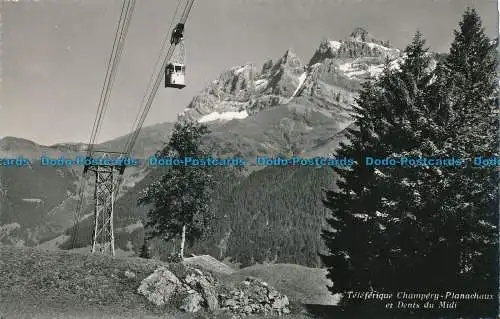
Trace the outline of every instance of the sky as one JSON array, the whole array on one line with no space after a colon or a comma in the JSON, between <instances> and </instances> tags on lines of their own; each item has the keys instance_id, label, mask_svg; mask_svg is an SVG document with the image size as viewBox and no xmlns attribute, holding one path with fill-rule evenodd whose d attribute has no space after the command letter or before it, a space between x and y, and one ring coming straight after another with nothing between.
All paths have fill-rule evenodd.
<instances>
[{"instance_id":1,"label":"sky","mask_svg":"<svg viewBox=\"0 0 500 319\"><path fill-rule=\"evenodd\" d=\"M364 27L379 39L388 40L396 47L405 48L417 28L423 33L430 49L446 53L453 38L453 33L467 5L477 8L489 37L498 36L498 16L497 1L491 0L196 0L187 22L185 33L187 87L181 90L160 87L144 125L175 121L178 113L186 107L194 96L226 69L247 63L260 65L270 58L277 60L291 47L304 63L308 62L322 39L342 39L349 35L356 26ZM0 137L11 136L25 138L44 145L68 142L88 142L90 137L122 4L121 0L0 0L2 19L0 26L1 63L0 112ZM97 142L106 141L130 132L151 78L158 70L153 69L171 22L178 0L137 0L107 112Z\"/></svg>"}]
</instances>

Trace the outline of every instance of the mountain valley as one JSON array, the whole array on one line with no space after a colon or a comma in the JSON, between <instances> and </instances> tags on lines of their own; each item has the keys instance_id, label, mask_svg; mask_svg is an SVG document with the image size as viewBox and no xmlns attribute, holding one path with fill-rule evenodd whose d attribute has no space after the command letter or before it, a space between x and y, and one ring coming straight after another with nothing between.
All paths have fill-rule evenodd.
<instances>
[{"instance_id":1,"label":"mountain valley","mask_svg":"<svg viewBox=\"0 0 500 319\"><path fill-rule=\"evenodd\" d=\"M237 66L223 72L196 96L179 116L179 120L188 119L206 123L212 132L202 141L211 154L220 157L240 156L252 162L255 156L299 155L303 157L326 156L332 155L339 143L345 140L344 130L354 124L351 112L362 83L379 75L385 67L396 68L404 58L402 51L391 47L387 41L378 40L363 29L357 28L352 34L340 41L326 40L321 42L308 63L304 63L290 48L275 62L268 60L259 69L254 63ZM328 212L322 205L322 189L335 187L335 176L331 169L324 167L262 167L248 166L243 171L221 168L213 169L218 185L214 193L214 205L218 220L217 226L207 241L198 243L188 249L194 253L207 253L221 260L229 259L244 266L267 262L293 263L319 268L320 263L317 253L323 249L320 233ZM83 249L89 246L91 238L93 182L91 176L87 176L83 208L77 231L74 227L74 214L77 203L82 167L42 167L36 162L40 155L73 157L78 155L85 156L85 144L70 143L44 146L20 138L6 137L0 140L0 157L24 156L33 160L33 164L28 168L0 167L0 243L24 246L39 246L50 249ZM144 236L141 221L147 209L136 204L140 192L156 177L160 176L161 169L141 166L127 168L115 208L116 244L124 254L138 255ZM143 128L131 156L144 159L161 149L169 139L174 123L163 123ZM123 136L96 146L97 150L110 151L122 150L129 136Z\"/></svg>"}]
</instances>

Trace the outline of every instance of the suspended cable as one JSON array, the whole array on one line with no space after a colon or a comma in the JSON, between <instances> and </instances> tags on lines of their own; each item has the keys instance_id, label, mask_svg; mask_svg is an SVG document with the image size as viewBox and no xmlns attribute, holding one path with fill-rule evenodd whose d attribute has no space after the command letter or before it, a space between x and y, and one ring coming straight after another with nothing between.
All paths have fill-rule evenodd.
<instances>
[{"instance_id":1,"label":"suspended cable","mask_svg":"<svg viewBox=\"0 0 500 319\"><path fill-rule=\"evenodd\" d=\"M155 90L156 84L155 78L158 78L157 70L161 70L161 75L163 71L165 66L164 61L167 61L171 55L172 45L169 48L164 58L163 57L167 43L168 43L170 35L172 31L174 22L182 0L179 0L178 2L170 23L167 34L163 40L162 47L159 55L155 64L154 70L152 74L146 91L142 99L141 105L134 121L131 132L128 138L122 153L130 155L137 138L139 131L142 126L143 119L147 109L148 96L152 95ZM120 176L117 189L118 190L122 180L121 176ZM162 65L159 64L163 61ZM184 8L184 13L186 10Z\"/></svg>"},{"instance_id":2,"label":"suspended cable","mask_svg":"<svg viewBox=\"0 0 500 319\"><path fill-rule=\"evenodd\" d=\"M131 137L125 147L123 153L127 155L124 155L129 157L133 150L135 144L140 133L142 127L151 107L153 100L162 81L163 77L163 73L168 62L170 60L175 48L175 44L171 44L167 52L162 64L161 68L157 69L156 79L150 93L145 95L142 104L146 104L139 109L142 111L139 122L136 128L132 130ZM190 12L194 3L194 0L187 0L187 2L182 15L179 23L185 24L188 18ZM115 201L118 197L120 187L123 182L123 175L120 175L117 181L115 192ZM171 23L169 32L166 37L163 43L166 43L171 31L172 24Z\"/></svg>"},{"instance_id":3,"label":"suspended cable","mask_svg":"<svg viewBox=\"0 0 500 319\"><path fill-rule=\"evenodd\" d=\"M169 48L166 56L163 61L162 67L158 71L154 85L146 101L143 112L142 112L139 123L137 127L133 132L133 135L130 144L125 148L124 153L128 155L132 152L135 143L149 111L151 107L153 100L162 81L163 75L164 70L173 53L176 46L172 44ZM180 21L183 25L186 22L194 2L194 0L188 0L182 16Z\"/></svg>"},{"instance_id":4,"label":"suspended cable","mask_svg":"<svg viewBox=\"0 0 500 319\"><path fill-rule=\"evenodd\" d=\"M106 96L103 108L102 115L104 115L109 105L109 99L110 93L115 81L117 73L116 71L120 60L122 56L125 42L132 16L133 12L135 8L135 4L136 0L130 0L125 17L125 20L123 24L123 27L120 33L120 38L118 43L118 47L115 60L114 58L112 69L113 71L109 86L108 87L106 92ZM100 132L102 125L99 125L94 139L96 139ZM95 141L91 144L95 145Z\"/></svg>"},{"instance_id":5,"label":"suspended cable","mask_svg":"<svg viewBox=\"0 0 500 319\"><path fill-rule=\"evenodd\" d=\"M112 52L109 58L105 77L99 100L98 107L92 130L90 138L88 148L89 154L90 156L93 148L93 143L95 140L97 130L102 118L105 97L107 93L109 86L109 82L113 69L116 52L121 35L126 13L128 10L130 1L126 0L128 1L124 1L122 6L118 25L115 32L115 36L112 48Z\"/></svg>"},{"instance_id":6,"label":"suspended cable","mask_svg":"<svg viewBox=\"0 0 500 319\"><path fill-rule=\"evenodd\" d=\"M171 34L173 25L182 0L179 0L178 2L170 23L167 34L164 39L162 43L162 47L161 48L160 53L155 63L152 75L148 84L147 88L150 88L153 84L155 77L156 72L160 67L160 63L162 60L162 56L165 50L170 34ZM128 138L124 148L124 153L128 148L133 138L133 132L135 132L137 122L141 113L142 106L147 97L149 90L146 90L142 99L141 106L138 112L132 125L131 132Z\"/></svg>"},{"instance_id":7,"label":"suspended cable","mask_svg":"<svg viewBox=\"0 0 500 319\"><path fill-rule=\"evenodd\" d=\"M115 39L113 46L112 55L108 64L108 68L98 110L94 124L88 149L90 157L94 149L95 140L100 130L102 119L106 109L110 93L116 74L116 68L122 53L124 41L127 33L131 15L135 4L135 0L131 1L127 1L122 7L119 24L117 28ZM164 70L174 51L175 45L171 44L168 50L154 82L154 72L148 85L148 89L144 95L139 113L137 115L132 127L132 131L125 145L124 152L121 153L126 156L130 156L144 122L151 107L154 98L161 83ZM79 201L75 218L76 224L74 228L73 241L73 249L76 245L76 241L79 225L79 213L83 205L84 185L85 180L82 176ZM179 1L169 28L169 32L162 45L161 53L155 65L155 70L161 60L164 51L176 16L179 8L181 0ZM188 0L181 16L180 23L185 24L195 0ZM119 175L114 192L118 194L120 186L123 181L123 175ZM119 197L115 195L115 201ZM149 89L152 85L151 92Z\"/></svg>"},{"instance_id":8,"label":"suspended cable","mask_svg":"<svg viewBox=\"0 0 500 319\"><path fill-rule=\"evenodd\" d=\"M118 24L116 30L111 54L109 59L105 78L99 101L98 107L92 130L91 135L87 149L88 151L88 156L91 157L94 149L95 140L100 130L103 117L108 105L110 93L116 77L116 71L123 51L123 47L130 23L134 7L135 7L135 0L126 0L123 3ZM73 239L72 247L74 248L76 244L80 218L84 195L85 183L84 173L80 181L77 207L74 216Z\"/></svg>"}]
</instances>

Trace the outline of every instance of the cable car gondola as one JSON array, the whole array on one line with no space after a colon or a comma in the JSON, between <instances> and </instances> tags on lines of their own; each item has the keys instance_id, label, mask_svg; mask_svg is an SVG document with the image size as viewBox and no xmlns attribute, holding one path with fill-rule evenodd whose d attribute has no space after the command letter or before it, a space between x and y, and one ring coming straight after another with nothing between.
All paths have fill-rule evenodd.
<instances>
[{"instance_id":1,"label":"cable car gondola","mask_svg":"<svg viewBox=\"0 0 500 319\"><path fill-rule=\"evenodd\" d=\"M181 89L185 87L185 68L184 64L178 63L170 63L166 66L165 77L165 87L168 87Z\"/></svg>"},{"instance_id":2,"label":"cable car gondola","mask_svg":"<svg viewBox=\"0 0 500 319\"><path fill-rule=\"evenodd\" d=\"M171 40L171 44L176 45L175 49L179 49L178 57L177 61L172 59L166 67L165 72L165 87L181 89L185 87L185 56L183 39L184 25L183 23L179 23L173 30Z\"/></svg>"}]
</instances>

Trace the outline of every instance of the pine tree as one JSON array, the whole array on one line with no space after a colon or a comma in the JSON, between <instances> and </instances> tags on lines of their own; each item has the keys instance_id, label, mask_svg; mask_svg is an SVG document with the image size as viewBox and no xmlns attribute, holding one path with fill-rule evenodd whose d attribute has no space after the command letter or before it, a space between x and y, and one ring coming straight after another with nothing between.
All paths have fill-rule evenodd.
<instances>
[{"instance_id":1,"label":"pine tree","mask_svg":"<svg viewBox=\"0 0 500 319\"><path fill-rule=\"evenodd\" d=\"M499 180L496 166L477 168L472 161L474 157L491 158L498 155L498 95L496 45L498 41L493 41L485 35L480 18L475 10L468 8L464 14L450 49L450 53L438 67L437 79L432 94L442 131L443 138L440 147L447 156L470 159L463 168L445 169L443 179L447 179L447 184L440 196L443 204L440 208L440 215L447 225L441 236L441 247L435 261L448 267L450 275L441 279L450 287L453 281L461 283L459 288L464 290L481 289L496 292L498 240L498 190Z\"/></svg>"},{"instance_id":2,"label":"pine tree","mask_svg":"<svg viewBox=\"0 0 500 319\"><path fill-rule=\"evenodd\" d=\"M321 258L328 269L328 276L335 284L329 289L334 293L349 291L364 291L372 289L380 291L392 291L397 289L414 287L420 284L415 275L419 261L425 252L425 224L428 216L417 217L426 205L422 200L426 189L421 183L429 175L436 174L432 171L396 167L376 168L365 164L365 157L377 158L427 155L433 148L432 138L436 125L428 118L430 111L426 103L426 92L431 82L430 58L422 36L418 31L412 42L405 50L406 58L399 70L391 70L388 64L380 79L372 83L365 83L357 102L355 129L348 129L349 143L342 144L336 153L338 157L353 158L356 164L350 169L336 168L338 191L326 191L325 205L332 210L332 217L327 220L330 227L321 234L330 252Z\"/></svg>"},{"instance_id":3,"label":"pine tree","mask_svg":"<svg viewBox=\"0 0 500 319\"><path fill-rule=\"evenodd\" d=\"M158 237L164 240L171 240L181 235L180 258L184 257L184 248L186 240L192 245L196 239L200 239L209 231L214 215L211 205L211 197L210 193L213 186L212 176L207 166L175 165L165 169L165 174L159 179L150 184L139 200L139 204L153 204L153 208L148 212L145 228L149 238ZM201 138L210 131L205 125L194 122L186 121L176 123L173 133L168 144L163 151L156 155L160 158L171 157L182 159L189 157L196 159L207 157L201 146Z\"/></svg>"},{"instance_id":4,"label":"pine tree","mask_svg":"<svg viewBox=\"0 0 500 319\"><path fill-rule=\"evenodd\" d=\"M328 220L330 229L323 231L323 237L330 252L321 258L329 268L328 276L335 284L329 289L334 293L355 290L399 291L403 289L417 291L452 291L469 293L473 290L496 295L498 259L498 174L495 167L478 169L470 160L463 167L377 168L368 167L361 162L366 155L374 157L451 157L466 159L476 156L490 157L498 154L498 116L495 42L486 37L476 12L468 8L464 15L449 54L433 73L429 69L429 55L423 45L424 41L419 33L405 51L406 59L399 71L386 70L381 79L372 84L366 84L358 100L357 129L348 131L349 143L341 145L337 155L354 158L357 164L351 170L337 169L339 191L326 191L325 205L334 213ZM479 305L476 314L497 311L489 306L479 310ZM464 307L474 308L480 303L472 302Z\"/></svg>"}]
</instances>

